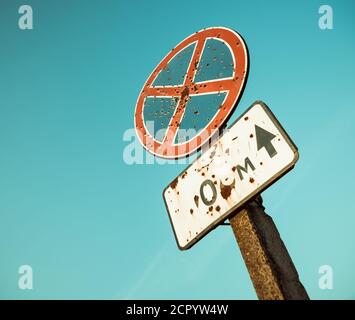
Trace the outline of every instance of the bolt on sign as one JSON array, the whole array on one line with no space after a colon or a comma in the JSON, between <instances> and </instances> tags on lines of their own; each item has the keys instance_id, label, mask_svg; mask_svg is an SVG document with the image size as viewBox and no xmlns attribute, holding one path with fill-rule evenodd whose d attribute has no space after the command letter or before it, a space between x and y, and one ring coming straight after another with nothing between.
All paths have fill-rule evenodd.
<instances>
[{"instance_id":1,"label":"bolt on sign","mask_svg":"<svg viewBox=\"0 0 355 320\"><path fill-rule=\"evenodd\" d=\"M138 138L146 150L157 156L171 159L185 157L199 149L213 136L218 134L219 128L224 125L232 113L244 88L247 77L248 67L248 55L246 46L240 35L234 31L226 28L219 27L205 29L190 36L177 45L157 66L144 85L137 101L135 116L135 126Z\"/></svg>"},{"instance_id":2,"label":"bolt on sign","mask_svg":"<svg viewBox=\"0 0 355 320\"><path fill-rule=\"evenodd\" d=\"M209 149L175 179L169 185L164 191L163 195L178 245L180 249L188 249L215 227L228 218L230 214L269 186L293 167L298 159L297 149L268 107L263 102L259 101L253 104Z\"/></svg>"}]
</instances>

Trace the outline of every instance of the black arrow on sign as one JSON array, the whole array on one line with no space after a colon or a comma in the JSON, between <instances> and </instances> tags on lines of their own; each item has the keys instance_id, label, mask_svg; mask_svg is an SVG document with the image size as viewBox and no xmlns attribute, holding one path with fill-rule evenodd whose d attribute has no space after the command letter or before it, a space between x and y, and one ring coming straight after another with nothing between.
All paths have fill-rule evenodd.
<instances>
[{"instance_id":1,"label":"black arrow on sign","mask_svg":"<svg viewBox=\"0 0 355 320\"><path fill-rule=\"evenodd\" d=\"M257 149L258 151L263 148L265 148L271 158L275 156L277 153L276 149L274 147L271 142L276 136L275 135L256 125L255 124L255 129L257 145Z\"/></svg>"}]
</instances>

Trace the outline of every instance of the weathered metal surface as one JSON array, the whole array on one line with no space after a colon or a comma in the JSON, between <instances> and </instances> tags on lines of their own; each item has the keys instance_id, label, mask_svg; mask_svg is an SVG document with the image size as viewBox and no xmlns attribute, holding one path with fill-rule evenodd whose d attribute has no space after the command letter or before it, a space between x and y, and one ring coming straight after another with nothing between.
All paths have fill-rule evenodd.
<instances>
[{"instance_id":1,"label":"weathered metal surface","mask_svg":"<svg viewBox=\"0 0 355 320\"><path fill-rule=\"evenodd\" d=\"M244 88L248 73L248 55L247 48L241 36L236 32L230 29L221 27L214 27L199 31L188 37L171 50L150 75L143 87L136 104L135 123L138 138L146 150L159 157L171 159L185 157L196 151L214 135L218 133L219 128L226 123L235 108Z\"/></svg>"},{"instance_id":2,"label":"weathered metal surface","mask_svg":"<svg viewBox=\"0 0 355 320\"><path fill-rule=\"evenodd\" d=\"M180 249L188 249L216 226L228 218L231 213L270 185L293 167L298 158L297 149L266 105L261 102L255 102L229 129L224 135L220 138L190 166L183 172L164 190L163 194L178 245Z\"/></svg>"},{"instance_id":3,"label":"weathered metal surface","mask_svg":"<svg viewBox=\"0 0 355 320\"><path fill-rule=\"evenodd\" d=\"M309 299L306 291L301 283L296 269L289 254L271 217L266 214L262 205L261 196L250 202L239 212L236 211L233 216L229 219L251 279L259 299L266 300L299 300Z\"/></svg>"},{"instance_id":4,"label":"weathered metal surface","mask_svg":"<svg viewBox=\"0 0 355 320\"><path fill-rule=\"evenodd\" d=\"M255 229L248 215L248 211L244 209L235 216L230 218L230 222L246 265L251 279L259 299L283 300L284 297L273 273L267 257L262 247Z\"/></svg>"}]
</instances>

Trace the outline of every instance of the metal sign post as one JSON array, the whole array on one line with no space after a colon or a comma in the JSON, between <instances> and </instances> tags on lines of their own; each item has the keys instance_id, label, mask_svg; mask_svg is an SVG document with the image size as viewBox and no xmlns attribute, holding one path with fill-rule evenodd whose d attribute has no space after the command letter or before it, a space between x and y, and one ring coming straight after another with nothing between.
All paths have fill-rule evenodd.
<instances>
[{"instance_id":1,"label":"metal sign post","mask_svg":"<svg viewBox=\"0 0 355 320\"><path fill-rule=\"evenodd\" d=\"M305 300L309 299L308 295L299 279L298 273L274 223L271 217L266 214L262 205L262 198L259 196L247 203L243 209L234 213L229 219L232 228L259 300Z\"/></svg>"}]
</instances>

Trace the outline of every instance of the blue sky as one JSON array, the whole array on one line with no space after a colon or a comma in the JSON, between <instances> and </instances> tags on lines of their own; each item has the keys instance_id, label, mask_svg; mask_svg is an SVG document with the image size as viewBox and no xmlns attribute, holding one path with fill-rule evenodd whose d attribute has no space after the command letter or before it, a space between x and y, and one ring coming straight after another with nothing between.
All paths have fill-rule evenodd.
<instances>
[{"instance_id":1,"label":"blue sky","mask_svg":"<svg viewBox=\"0 0 355 320\"><path fill-rule=\"evenodd\" d=\"M230 227L220 226L189 251L181 252L177 248L162 198L162 190L183 169L184 165L127 165L121 156L128 142L123 141L123 132L132 127L136 99L146 79L163 56L185 37L205 27L224 26L237 30L245 39L250 53L250 73L244 93L230 123L259 98L267 103L298 146L301 158L293 171L263 193L265 206L275 222L299 272L302 281L312 299L355 299L355 262L354 249L355 205L352 200L354 179L355 97L354 77L355 67L354 15L355 6L352 1L326 1L334 10L334 30L320 30L318 26L318 8L325 2L316 0L292 2L280 1L182 1L173 4L166 1L78 1L30 0L34 13L34 30L21 31L18 27L18 9L23 1L5 0L0 3L0 151L0 298L97 298L101 299L150 298L206 298L257 299ZM18 267L25 264L31 265L34 273L34 289L26 291L18 289ZM322 265L331 265L334 273L334 290L321 290L318 286L318 268Z\"/></svg>"}]
</instances>

